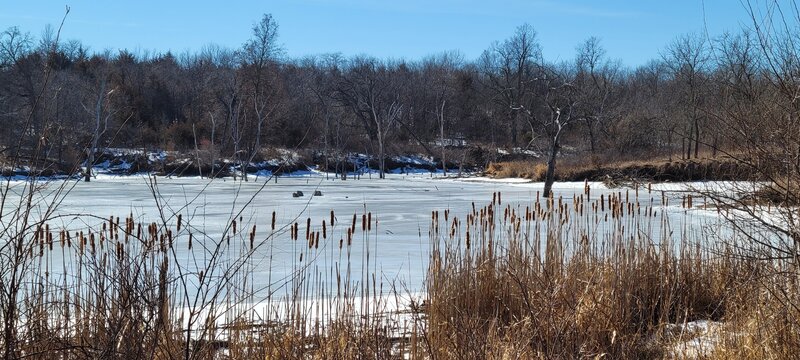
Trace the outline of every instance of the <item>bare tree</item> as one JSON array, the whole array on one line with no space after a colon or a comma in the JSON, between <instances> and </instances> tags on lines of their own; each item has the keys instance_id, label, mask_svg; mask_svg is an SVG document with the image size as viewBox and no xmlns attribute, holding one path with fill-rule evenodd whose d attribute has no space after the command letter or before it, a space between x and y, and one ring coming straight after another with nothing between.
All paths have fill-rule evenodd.
<instances>
[{"instance_id":1,"label":"bare tree","mask_svg":"<svg viewBox=\"0 0 800 360\"><path fill-rule=\"evenodd\" d=\"M672 72L676 104L684 120L684 128L683 137L685 145L683 151L685 158L698 157L702 134L704 118L702 108L705 100L708 83L708 67L710 58L707 43L704 38L696 35L684 35L676 39L668 46L664 55L664 62Z\"/></svg>"},{"instance_id":2,"label":"bare tree","mask_svg":"<svg viewBox=\"0 0 800 360\"><path fill-rule=\"evenodd\" d=\"M84 181L89 182L92 176L92 168L94 164L99 141L108 129L109 121L116 113L111 104L111 97L115 90L108 86L110 73L108 63L109 60L107 52L105 57L99 60L104 64L97 67L92 83L87 91L87 102L82 102L81 104L85 111L92 117L91 138L90 143L85 150L86 154L86 158L84 174Z\"/></svg>"},{"instance_id":3,"label":"bare tree","mask_svg":"<svg viewBox=\"0 0 800 360\"><path fill-rule=\"evenodd\" d=\"M443 171L445 176L447 175L446 154L446 148L448 144L445 132L448 112L446 107L454 95L455 89L455 71L459 67L463 60L461 54L456 52L447 52L437 56L433 57L424 62L423 68L423 77L426 81L426 87L431 94L433 111L431 111L435 117L438 127L439 142L441 153L441 162Z\"/></svg>"},{"instance_id":4,"label":"bare tree","mask_svg":"<svg viewBox=\"0 0 800 360\"><path fill-rule=\"evenodd\" d=\"M577 113L579 102L578 92L574 84L575 78L575 72L573 64L566 63L556 66L540 66L534 90L535 96L529 97L525 103L520 105L518 110L525 115L532 129L546 138L547 150L547 167L543 192L543 196L547 197L551 196L552 186L555 180L557 157L561 149L561 141L567 130L573 123L581 119Z\"/></svg>"},{"instance_id":5,"label":"bare tree","mask_svg":"<svg viewBox=\"0 0 800 360\"><path fill-rule=\"evenodd\" d=\"M512 37L501 43L496 43L482 54L480 63L486 86L494 95L494 100L503 107L506 112L510 126L511 144L516 147L518 143L518 125L521 114L519 110L521 105L529 94L531 84L535 79L536 64L542 64L541 48L536 40L536 33L532 26L525 24L517 28Z\"/></svg>"},{"instance_id":6,"label":"bare tree","mask_svg":"<svg viewBox=\"0 0 800 360\"><path fill-rule=\"evenodd\" d=\"M371 143L378 149L379 178L385 178L385 164L387 137L396 127L403 108L402 100L399 95L401 92L399 88L400 84L390 65L371 58L354 58L343 74L339 75L336 96L338 101L350 109L355 116L360 120Z\"/></svg>"},{"instance_id":7,"label":"bare tree","mask_svg":"<svg viewBox=\"0 0 800 360\"><path fill-rule=\"evenodd\" d=\"M278 25L271 14L264 14L261 20L253 26L253 37L245 43L241 54L244 67L249 73L247 77L248 83L248 90L254 116L255 133L252 147L248 160L248 165L260 150L262 133L267 121L278 107L275 94L277 90L277 77L274 71L275 62L282 51L281 46L277 43L278 31ZM247 181L246 163L243 172L243 179Z\"/></svg>"},{"instance_id":8,"label":"bare tree","mask_svg":"<svg viewBox=\"0 0 800 360\"><path fill-rule=\"evenodd\" d=\"M621 66L619 62L610 61L605 58L606 53L597 37L590 37L577 48L577 56L575 61L576 73L575 86L579 93L581 105L577 111L581 113L582 122L585 126L589 140L590 152L593 156L597 151L599 132L606 132L605 128L619 109L619 97L617 93L621 87L617 84L621 75Z\"/></svg>"},{"instance_id":9,"label":"bare tree","mask_svg":"<svg viewBox=\"0 0 800 360\"><path fill-rule=\"evenodd\" d=\"M18 27L13 26L0 33L0 68L4 68L10 66L18 61L22 57L29 52L30 52L33 41L30 34L21 32Z\"/></svg>"}]
</instances>

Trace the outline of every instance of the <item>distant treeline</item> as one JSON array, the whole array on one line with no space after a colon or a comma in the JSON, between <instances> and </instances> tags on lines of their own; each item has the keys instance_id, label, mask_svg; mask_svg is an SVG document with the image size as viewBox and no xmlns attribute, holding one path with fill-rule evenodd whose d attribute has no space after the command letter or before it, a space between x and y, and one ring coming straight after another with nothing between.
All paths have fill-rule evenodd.
<instances>
[{"instance_id":1,"label":"distant treeline","mask_svg":"<svg viewBox=\"0 0 800 360\"><path fill-rule=\"evenodd\" d=\"M269 14L254 25L252 36L238 49L208 46L196 52L179 54L91 51L79 41L60 41L57 31L47 28L38 40L12 26L0 34L0 154L6 163L45 161L73 164L85 160L92 148L120 147L210 152L213 156L249 160L264 147L309 148L331 153L359 152L379 157L406 152L424 153L443 161L459 161L442 148L475 144L538 151L549 158L563 152L594 161L651 157L697 158L722 151L734 152L772 136L772 130L786 127L785 120L795 115L797 104L781 94L793 86L796 54L773 51L772 43L748 29L714 38L696 34L678 35L655 59L640 67L626 67L603 49L600 39L592 37L577 45L575 58L556 63L545 61L533 27L523 24L507 39L491 44L478 59L466 59L457 52L445 52L415 61L379 59L367 56L347 57L335 54L289 59L278 44L278 25Z\"/></svg>"}]
</instances>

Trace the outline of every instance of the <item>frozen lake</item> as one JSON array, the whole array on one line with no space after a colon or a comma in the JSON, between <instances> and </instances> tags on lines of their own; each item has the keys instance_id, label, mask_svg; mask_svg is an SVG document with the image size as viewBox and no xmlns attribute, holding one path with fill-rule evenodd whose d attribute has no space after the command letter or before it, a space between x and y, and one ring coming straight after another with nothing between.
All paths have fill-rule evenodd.
<instances>
[{"instance_id":1,"label":"frozen lake","mask_svg":"<svg viewBox=\"0 0 800 360\"><path fill-rule=\"evenodd\" d=\"M249 256L243 264L248 274L247 278L238 280L255 293L289 293L301 272L318 288L333 289L338 276L349 273L351 281L375 284L384 288L397 287L412 292L421 291L431 246L430 228L432 211L448 211L461 219L475 207L480 208L491 203L494 193L501 192L503 205L521 209L532 205L543 184L517 180L494 180L482 178L447 179L416 175L389 175L387 179L327 180L319 174L299 177L283 177L265 183L265 178L243 182L229 179L159 178L152 184L152 178L140 176L118 177L101 177L91 182L55 182L44 184L34 200L40 215L55 198L60 201L48 222L53 229L63 228L73 233L99 228L101 223L110 216L125 218L131 214L137 222L175 225L177 213L182 215L183 229L175 235L175 257L187 272L202 270L212 254L217 257L213 266L220 268L234 264L244 256ZM653 185L652 192L640 187L638 200L644 206L652 205L675 217L674 226L680 226L685 212L681 205L684 186L680 184ZM555 195L571 202L574 196L584 194L585 183L555 183ZM617 194L634 197L633 189L608 189L600 183L589 183L592 199ZM326 236L310 250L304 237L309 218L312 232L321 232L323 219L327 222ZM54 258L49 266L55 273L75 271L72 258ZM340 241L344 243L355 213L358 222L352 246L340 250ZM377 227L366 235L361 232L361 217L370 213ZM15 183L8 199L12 208L19 199L24 183ZM692 210L701 216L693 219L715 218L715 211ZM254 224L257 228L253 241L255 249L247 254L250 233ZM292 240L290 226L299 223L300 240ZM224 239L227 246L223 253L214 255L212 249ZM670 199L670 205L662 208L662 189ZM193 236L195 247L189 251L188 232ZM238 232L233 234L232 219L237 219ZM331 210L335 215L335 226L330 227ZM303 191L304 197L292 197L295 191ZM56 191L65 184L68 190L60 194ZM6 209L2 221L10 221ZM275 231L271 226L274 211ZM311 196L318 190L323 196Z\"/></svg>"}]
</instances>

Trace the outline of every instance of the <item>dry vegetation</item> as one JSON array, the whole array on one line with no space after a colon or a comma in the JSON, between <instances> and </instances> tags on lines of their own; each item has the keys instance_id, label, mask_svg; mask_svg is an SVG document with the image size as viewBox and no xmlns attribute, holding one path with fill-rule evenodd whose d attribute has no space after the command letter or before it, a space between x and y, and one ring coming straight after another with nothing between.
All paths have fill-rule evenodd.
<instances>
[{"instance_id":1,"label":"dry vegetation","mask_svg":"<svg viewBox=\"0 0 800 360\"><path fill-rule=\"evenodd\" d=\"M614 183L629 181L695 181L758 180L752 178L753 171L740 161L727 156L721 156L717 158L703 158L683 160L656 159L648 160L614 161L600 163L578 159L565 159L556 170L555 178L560 181L607 181ZM545 181L546 163L538 161L511 161L490 164L485 171L486 175L496 178L523 178L535 181Z\"/></svg>"},{"instance_id":2,"label":"dry vegetation","mask_svg":"<svg viewBox=\"0 0 800 360\"><path fill-rule=\"evenodd\" d=\"M719 221L701 233L691 223L696 207L706 207L690 197L681 200L685 211L676 221L663 210L668 200L660 194L632 190L604 196L593 194L587 185L584 194L571 199L551 198L519 205L504 204L499 192L488 206L474 208L467 214L434 211L431 215L429 267L423 299L413 297L399 284L384 284L379 273L368 270L360 275L352 269L373 269L369 260L351 261L351 250L379 249L378 216L367 213L296 222L284 228L271 224L252 224L235 217L222 239L208 238L177 214L157 224L113 217L86 231L63 231L39 222L22 234L22 253L3 249L3 257L15 255L16 269L3 265L4 274L17 269L21 283L15 294L4 276L2 305L15 311L0 314L6 333L0 342L7 358L183 358L187 359L228 358L422 358L427 359L472 358L504 359L525 358L679 358L698 354L707 359L790 359L800 346L797 278L794 265L763 248L763 260L742 253L737 232ZM254 285L254 263L265 259L277 243L290 243L294 253L292 274L286 279L271 279L267 289ZM687 325L696 320L712 320L712 326L698 331ZM291 289L280 297L272 286ZM187 265L183 246L195 264Z\"/></svg>"}]
</instances>

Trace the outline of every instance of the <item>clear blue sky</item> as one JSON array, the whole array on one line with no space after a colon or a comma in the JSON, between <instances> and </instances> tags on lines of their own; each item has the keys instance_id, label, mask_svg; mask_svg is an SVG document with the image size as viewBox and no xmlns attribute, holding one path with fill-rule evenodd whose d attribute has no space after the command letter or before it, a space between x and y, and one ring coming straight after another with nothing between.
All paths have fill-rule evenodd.
<instances>
[{"instance_id":1,"label":"clear blue sky","mask_svg":"<svg viewBox=\"0 0 800 360\"><path fill-rule=\"evenodd\" d=\"M543 0L393 0L321 0L203 1L90 1L67 1L71 9L62 33L62 40L78 39L94 51L125 48L178 53L198 50L204 45L212 43L228 47L238 47L250 36L252 24L264 13L272 13L279 24L279 38L290 58L337 51L345 55L367 54L382 58L416 59L446 50L459 50L470 60L475 58L494 41L508 38L517 26L527 22L536 28L546 59L554 61L574 58L575 46L590 36L599 36L610 57L621 59L625 65L637 66L659 56L659 52L677 35L707 30L712 36L735 30L748 20L743 5L736 0L676 1L621 0L571 1ZM0 30L16 25L38 38L46 23L58 26L66 3L50 1L0 0Z\"/></svg>"}]
</instances>

